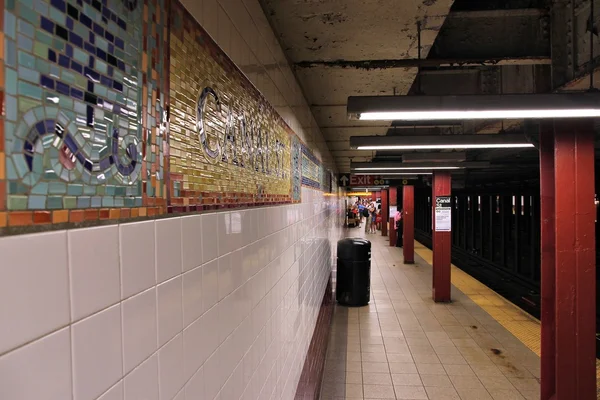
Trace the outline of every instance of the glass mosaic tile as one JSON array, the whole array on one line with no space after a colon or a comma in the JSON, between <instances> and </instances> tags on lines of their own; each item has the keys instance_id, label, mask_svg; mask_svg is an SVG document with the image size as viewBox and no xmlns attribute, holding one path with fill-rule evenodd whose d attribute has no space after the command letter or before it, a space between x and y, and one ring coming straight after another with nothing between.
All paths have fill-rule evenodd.
<instances>
[{"instance_id":1,"label":"glass mosaic tile","mask_svg":"<svg viewBox=\"0 0 600 400\"><path fill-rule=\"evenodd\" d=\"M8 210L78 208L123 206L138 207L144 205L161 207L158 213L166 211L164 176L154 175L153 184L141 185L148 179L147 172L161 169L156 161L164 157L166 146L156 147L157 125L142 117L144 110L161 122L168 102L163 96L168 90L168 74L153 79L153 65L148 64L140 68L142 59L151 53L154 64L165 65L168 53L166 0L127 1L121 0L6 0L4 4L5 58L5 106L6 110L5 137ZM161 95L155 102L162 101L162 105L150 104L143 98L141 90L130 90L129 86L136 86L143 82L152 85ZM156 32L153 48L144 48L143 31ZM103 203L107 185L113 188L114 194ZM150 191L154 200L143 202ZM167 136L166 125L160 135Z\"/></svg>"},{"instance_id":2,"label":"glass mosaic tile","mask_svg":"<svg viewBox=\"0 0 600 400\"><path fill-rule=\"evenodd\" d=\"M249 204L292 201L291 148L293 133L277 113L216 45L209 36L178 2L174 2L171 7L171 71L179 71L171 76L171 94L173 110L171 114L170 173L173 205L205 205L228 206L241 203Z\"/></svg>"}]
</instances>

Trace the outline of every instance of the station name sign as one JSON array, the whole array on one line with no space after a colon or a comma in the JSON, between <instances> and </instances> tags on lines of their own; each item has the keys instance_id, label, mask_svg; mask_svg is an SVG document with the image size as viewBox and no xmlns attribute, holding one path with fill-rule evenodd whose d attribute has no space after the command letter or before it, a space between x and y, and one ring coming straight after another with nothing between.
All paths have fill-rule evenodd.
<instances>
[{"instance_id":1,"label":"station name sign","mask_svg":"<svg viewBox=\"0 0 600 400\"><path fill-rule=\"evenodd\" d=\"M284 152L287 146L278 139L271 141L269 129L265 129L256 121L247 118L243 111L237 115L233 113L232 107L227 107L227 111L223 110L223 105L219 96L213 88L207 87L202 90L197 103L196 128L203 152L209 161L213 163L228 163L243 168L247 168L263 174L283 179L288 177L289 173L284 166ZM209 144L208 131L211 123L207 123L207 104L210 98L216 103L216 111L224 118L225 128L215 142Z\"/></svg>"}]
</instances>

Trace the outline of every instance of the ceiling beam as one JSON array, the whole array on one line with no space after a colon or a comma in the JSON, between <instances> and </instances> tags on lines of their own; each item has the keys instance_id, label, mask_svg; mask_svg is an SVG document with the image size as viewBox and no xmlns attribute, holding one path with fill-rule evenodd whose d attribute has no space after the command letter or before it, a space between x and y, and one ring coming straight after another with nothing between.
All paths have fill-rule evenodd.
<instances>
[{"instance_id":1,"label":"ceiling beam","mask_svg":"<svg viewBox=\"0 0 600 400\"><path fill-rule=\"evenodd\" d=\"M474 66L507 65L547 65L551 64L551 58L548 56L523 56L521 57L510 57L456 58L411 59L347 60L324 60L302 61L294 64L295 69L301 69L317 67L342 68L351 68L369 70L420 67Z\"/></svg>"}]
</instances>

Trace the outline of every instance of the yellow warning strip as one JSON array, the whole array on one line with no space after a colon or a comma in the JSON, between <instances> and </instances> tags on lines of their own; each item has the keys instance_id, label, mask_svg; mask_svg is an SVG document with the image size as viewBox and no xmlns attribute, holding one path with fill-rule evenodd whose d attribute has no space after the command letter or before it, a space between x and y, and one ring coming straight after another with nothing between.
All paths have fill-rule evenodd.
<instances>
[{"instance_id":1,"label":"yellow warning strip","mask_svg":"<svg viewBox=\"0 0 600 400\"><path fill-rule=\"evenodd\" d=\"M540 321L524 311L465 272L451 264L451 283L490 315L508 331L532 351L540 357L541 352L541 330ZM432 266L432 251L420 243L415 240L415 252L428 263ZM596 365L598 388L600 390L600 363L597 359ZM597 398L600 399L600 391Z\"/></svg>"},{"instance_id":2,"label":"yellow warning strip","mask_svg":"<svg viewBox=\"0 0 600 400\"><path fill-rule=\"evenodd\" d=\"M451 283L458 289L466 295L475 303L483 309L525 345L539 356L540 354L540 322L532 316L522 310L486 286L455 266L451 264ZM432 265L432 251L420 243L415 241L415 252L427 262Z\"/></svg>"}]
</instances>

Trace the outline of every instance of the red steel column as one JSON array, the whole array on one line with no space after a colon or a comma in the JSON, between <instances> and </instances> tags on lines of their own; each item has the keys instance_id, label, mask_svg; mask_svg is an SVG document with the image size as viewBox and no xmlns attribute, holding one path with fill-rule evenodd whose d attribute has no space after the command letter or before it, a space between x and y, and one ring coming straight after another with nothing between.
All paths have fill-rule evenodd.
<instances>
[{"instance_id":1,"label":"red steel column","mask_svg":"<svg viewBox=\"0 0 600 400\"><path fill-rule=\"evenodd\" d=\"M550 400L556 392L555 369L555 288L555 228L554 214L555 210L554 137L554 124L550 121L541 124L539 149L540 157L540 185L541 221L541 235L540 239L541 245L541 400Z\"/></svg>"},{"instance_id":2,"label":"red steel column","mask_svg":"<svg viewBox=\"0 0 600 400\"><path fill-rule=\"evenodd\" d=\"M410 185L403 186L403 252L404 264L414 264L414 186Z\"/></svg>"},{"instance_id":3,"label":"red steel column","mask_svg":"<svg viewBox=\"0 0 600 400\"><path fill-rule=\"evenodd\" d=\"M432 192L433 231L432 235L433 239L433 285L432 292L434 302L449 302L451 298L451 232L436 232L435 215L435 210L436 198L439 196L451 196L451 176L449 172L444 171L434 172L433 179Z\"/></svg>"},{"instance_id":4,"label":"red steel column","mask_svg":"<svg viewBox=\"0 0 600 400\"><path fill-rule=\"evenodd\" d=\"M389 187L389 206L397 206L397 188L395 187Z\"/></svg>"},{"instance_id":5,"label":"red steel column","mask_svg":"<svg viewBox=\"0 0 600 400\"><path fill-rule=\"evenodd\" d=\"M377 193L379 192L373 191L371 193L371 199L372 201L376 201L377 197Z\"/></svg>"},{"instance_id":6,"label":"red steel column","mask_svg":"<svg viewBox=\"0 0 600 400\"><path fill-rule=\"evenodd\" d=\"M381 200L382 212L381 210L382 221L388 221L389 217L389 211L388 190L384 188L381 192ZM387 236L388 226L388 224L382 222L381 231L382 236Z\"/></svg>"},{"instance_id":7,"label":"red steel column","mask_svg":"<svg viewBox=\"0 0 600 400\"><path fill-rule=\"evenodd\" d=\"M594 133L592 120L556 120L554 124L555 209L556 317L556 400L584 400L596 398L595 353L596 286L595 269L595 216L594 193Z\"/></svg>"}]
</instances>

